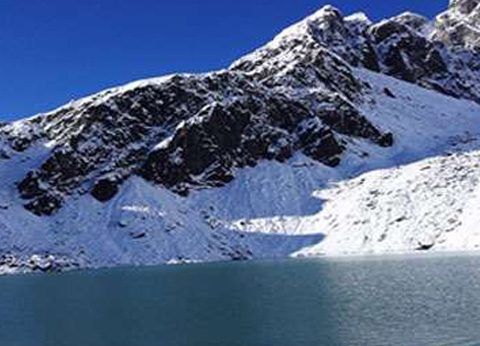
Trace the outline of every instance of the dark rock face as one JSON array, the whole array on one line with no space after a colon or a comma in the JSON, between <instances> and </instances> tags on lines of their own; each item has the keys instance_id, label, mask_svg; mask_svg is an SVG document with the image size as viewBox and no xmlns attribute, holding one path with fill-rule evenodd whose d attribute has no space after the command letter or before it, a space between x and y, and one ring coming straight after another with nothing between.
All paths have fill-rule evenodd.
<instances>
[{"instance_id":1,"label":"dark rock face","mask_svg":"<svg viewBox=\"0 0 480 346\"><path fill-rule=\"evenodd\" d=\"M301 133L300 134L300 138L305 142L305 147L303 151L307 156L324 163L329 166L334 167L338 166L341 160L340 156L343 152L345 148L337 141L332 131L328 128L316 127L315 126Z\"/></svg>"},{"instance_id":2,"label":"dark rock face","mask_svg":"<svg viewBox=\"0 0 480 346\"><path fill-rule=\"evenodd\" d=\"M14 126L9 124L0 126L0 158L7 159L22 151L48 144L52 148L41 165L30 171L18 184L19 195L26 200L26 208L38 215L52 215L70 195L89 193L102 203L115 197L123 181L135 174L185 196L192 189L224 186L235 178L236 170L257 164L259 160L288 160L298 151L332 168L341 164L342 154L349 149L349 138L362 138L382 147L393 146L394 135L376 127L357 107L364 97L367 86L355 78L355 68L365 68L382 73L451 95L480 102L480 52L472 48L476 40L472 32L455 32L460 38L454 40L444 35L455 24L459 14L467 15L469 21L475 22L479 1L451 1L450 11L440 17L433 40L425 33L431 23L425 18L409 12L374 25L365 15L345 17L335 8L328 6L281 34L271 43L234 63L228 70L202 75L179 75L132 84L122 88L112 89L68 105L56 111L27 120ZM396 97L389 91L384 91L388 97Z\"/></svg>"},{"instance_id":3,"label":"dark rock face","mask_svg":"<svg viewBox=\"0 0 480 346\"><path fill-rule=\"evenodd\" d=\"M47 192L34 199L25 205L25 208L38 216L47 216L51 215L57 211L62 205L63 201L62 197L57 194L53 193Z\"/></svg>"},{"instance_id":4,"label":"dark rock face","mask_svg":"<svg viewBox=\"0 0 480 346\"><path fill-rule=\"evenodd\" d=\"M379 63L383 66L383 70L388 74L403 80L414 83L423 84L432 79L441 78L448 75L448 67L441 54L440 47L432 43L405 24L400 23L395 20L389 20L374 26L370 29L370 33L376 45L379 52Z\"/></svg>"},{"instance_id":5,"label":"dark rock face","mask_svg":"<svg viewBox=\"0 0 480 346\"><path fill-rule=\"evenodd\" d=\"M96 199L101 202L106 202L112 199L118 192L120 183L114 179L108 178L103 178L96 182L91 192L92 196Z\"/></svg>"},{"instance_id":6,"label":"dark rock face","mask_svg":"<svg viewBox=\"0 0 480 346\"><path fill-rule=\"evenodd\" d=\"M300 103L278 95L274 97L264 99L253 96L228 104L214 104L203 109L197 115L180 126L174 135L161 144L161 148L155 150L150 154L141 170L142 176L149 180L162 184L182 194L188 193L189 187L218 187L230 182L234 177L234 169L255 165L257 161L262 159L284 161L290 158L296 151L301 150L307 155L329 166L337 166L340 162L340 156L345 149L338 141L333 130L379 141L383 135L357 113L348 113L347 108L343 110L338 108L334 111L314 114Z\"/></svg>"}]
</instances>

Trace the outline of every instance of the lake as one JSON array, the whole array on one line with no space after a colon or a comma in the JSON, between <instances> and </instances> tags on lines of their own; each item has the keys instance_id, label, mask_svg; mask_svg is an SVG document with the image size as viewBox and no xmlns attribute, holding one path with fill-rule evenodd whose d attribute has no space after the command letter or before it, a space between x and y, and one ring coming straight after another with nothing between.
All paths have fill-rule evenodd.
<instances>
[{"instance_id":1,"label":"lake","mask_svg":"<svg viewBox=\"0 0 480 346\"><path fill-rule=\"evenodd\" d=\"M152 346L326 346L385 345L405 346L480 345L480 257L463 255L425 257L384 257L228 263L87 271L50 275L32 275L0 277L0 346Z\"/></svg>"}]
</instances>

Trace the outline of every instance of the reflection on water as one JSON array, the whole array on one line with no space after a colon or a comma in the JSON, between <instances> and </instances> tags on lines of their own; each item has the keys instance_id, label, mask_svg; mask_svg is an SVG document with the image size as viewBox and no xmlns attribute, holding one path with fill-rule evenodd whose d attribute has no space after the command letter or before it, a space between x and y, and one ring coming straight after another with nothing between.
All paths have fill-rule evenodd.
<instances>
[{"instance_id":1,"label":"reflection on water","mask_svg":"<svg viewBox=\"0 0 480 346\"><path fill-rule=\"evenodd\" d=\"M314 346L391 345L399 346L480 345L480 257L459 256L426 258L385 258L268 262L228 263L68 273L54 276L21 276L0 278L0 345L27 346L142 345L181 346L187 345L224 346Z\"/></svg>"}]
</instances>

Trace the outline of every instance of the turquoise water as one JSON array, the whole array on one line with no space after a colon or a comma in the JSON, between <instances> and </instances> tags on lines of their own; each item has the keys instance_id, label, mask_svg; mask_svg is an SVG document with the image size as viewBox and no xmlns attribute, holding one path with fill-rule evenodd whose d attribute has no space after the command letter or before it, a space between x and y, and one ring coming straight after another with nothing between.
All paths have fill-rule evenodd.
<instances>
[{"instance_id":1,"label":"turquoise water","mask_svg":"<svg viewBox=\"0 0 480 346\"><path fill-rule=\"evenodd\" d=\"M453 256L426 258L385 258L268 262L222 263L185 266L164 266L152 268L73 272L59 275L33 275L0 277L0 345L13 346L108 346L151 346L217 346L324 346L386 345L405 346L480 345L480 257Z\"/></svg>"}]
</instances>

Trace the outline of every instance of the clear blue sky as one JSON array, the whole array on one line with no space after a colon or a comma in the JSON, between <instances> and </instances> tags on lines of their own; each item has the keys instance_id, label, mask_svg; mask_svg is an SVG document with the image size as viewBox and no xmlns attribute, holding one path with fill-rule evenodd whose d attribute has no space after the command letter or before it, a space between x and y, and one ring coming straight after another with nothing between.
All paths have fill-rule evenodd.
<instances>
[{"instance_id":1,"label":"clear blue sky","mask_svg":"<svg viewBox=\"0 0 480 346\"><path fill-rule=\"evenodd\" d=\"M0 0L0 120L13 119L49 110L73 99L133 80L175 72L189 72L206 71L226 67L233 60L267 42L280 30L310 14L327 3L337 6L345 13L363 10L373 19L381 19L409 9L431 17L447 7L447 0L400 0L396 1L338 0L327 1L305 0L96 0Z\"/></svg>"}]
</instances>

